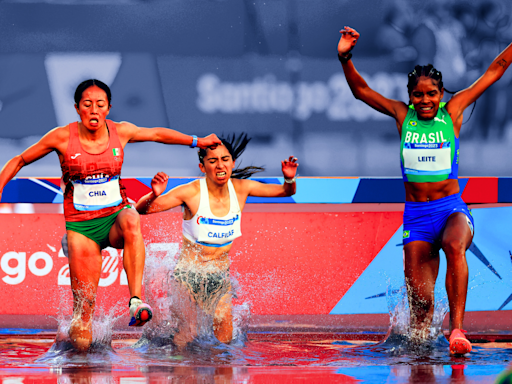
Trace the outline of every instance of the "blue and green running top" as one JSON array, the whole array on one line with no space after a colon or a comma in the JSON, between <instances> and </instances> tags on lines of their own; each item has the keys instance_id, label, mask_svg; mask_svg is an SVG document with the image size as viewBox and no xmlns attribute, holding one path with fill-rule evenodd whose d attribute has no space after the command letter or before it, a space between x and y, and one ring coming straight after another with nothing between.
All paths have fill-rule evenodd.
<instances>
[{"instance_id":1,"label":"blue and green running top","mask_svg":"<svg viewBox=\"0 0 512 384\"><path fill-rule=\"evenodd\" d=\"M400 152L402 173L404 182L436 182L448 179L458 179L459 140L455 135L452 120L445 107L445 103L440 103L437 114L432 120L420 120L413 106L410 106L402 127Z\"/></svg>"}]
</instances>

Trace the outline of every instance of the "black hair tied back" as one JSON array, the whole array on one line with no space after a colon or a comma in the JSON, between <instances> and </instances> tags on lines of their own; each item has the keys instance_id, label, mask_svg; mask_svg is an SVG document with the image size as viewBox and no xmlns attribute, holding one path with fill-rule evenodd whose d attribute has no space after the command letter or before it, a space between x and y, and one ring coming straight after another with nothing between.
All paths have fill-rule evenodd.
<instances>
[{"instance_id":1,"label":"black hair tied back","mask_svg":"<svg viewBox=\"0 0 512 384\"><path fill-rule=\"evenodd\" d=\"M409 96L411 94L414 88L418 83L420 77L424 76L432 79L438 81L438 85L440 92L444 88L442 78L442 73L435 68L432 64L429 64L425 66L416 65L413 71L408 74L408 82L407 87ZM446 90L449 93L453 93Z\"/></svg>"},{"instance_id":2,"label":"black hair tied back","mask_svg":"<svg viewBox=\"0 0 512 384\"><path fill-rule=\"evenodd\" d=\"M238 159L245 150L247 145L251 139L247 135L247 133L241 133L238 137L234 134L226 136L227 138L220 137L220 139L232 157L234 161ZM250 166L243 168L238 168L234 169L232 173L231 178L246 179L250 177L256 173L264 171L266 169L264 167L254 166ZM206 149L199 149L198 152L199 159L202 164L204 164L204 159L207 153Z\"/></svg>"},{"instance_id":3,"label":"black hair tied back","mask_svg":"<svg viewBox=\"0 0 512 384\"><path fill-rule=\"evenodd\" d=\"M420 77L424 76L432 79L438 82L438 87L440 91L444 89L444 91L452 95L456 93L448 90L444 87L442 79L442 73L435 68L432 64L429 64L425 66L416 65L413 71L408 74L408 85L407 83L408 94L411 95L415 87L418 83ZM475 101L469 117L466 122L470 120L476 105Z\"/></svg>"},{"instance_id":4,"label":"black hair tied back","mask_svg":"<svg viewBox=\"0 0 512 384\"><path fill-rule=\"evenodd\" d=\"M95 79L89 79L80 83L77 87L75 91L74 98L75 104L78 106L82 97L83 92L90 87L95 86L99 87L101 89L106 93L108 101L108 105L111 106L111 91L109 87L103 82L99 80Z\"/></svg>"}]
</instances>

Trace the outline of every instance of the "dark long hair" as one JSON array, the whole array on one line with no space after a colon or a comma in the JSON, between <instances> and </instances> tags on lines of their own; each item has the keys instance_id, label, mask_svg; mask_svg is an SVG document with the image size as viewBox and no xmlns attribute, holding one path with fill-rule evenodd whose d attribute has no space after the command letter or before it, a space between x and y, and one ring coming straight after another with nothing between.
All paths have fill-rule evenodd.
<instances>
[{"instance_id":1,"label":"dark long hair","mask_svg":"<svg viewBox=\"0 0 512 384\"><path fill-rule=\"evenodd\" d=\"M247 135L246 133L241 133L238 137L234 134L226 136L228 138L220 137L220 139L232 157L233 161L237 160L240 156L245 150L247 145L251 139ZM232 173L231 178L246 179L250 177L256 173L264 171L266 169L264 167L254 166L249 166L241 169L237 167ZM207 153L207 149L199 149L198 152L199 160L204 166L204 159Z\"/></svg>"},{"instance_id":2,"label":"dark long hair","mask_svg":"<svg viewBox=\"0 0 512 384\"><path fill-rule=\"evenodd\" d=\"M437 81L437 85L440 91L444 90L446 92L452 95L456 93L448 90L444 87L442 79L442 73L435 68L432 64L429 64L425 66L416 65L413 71L408 74L408 80L407 87L409 96L411 95L413 90L418 83L420 77L424 76L433 80ZM469 117L466 122L470 120L476 105L475 101Z\"/></svg>"},{"instance_id":3,"label":"dark long hair","mask_svg":"<svg viewBox=\"0 0 512 384\"><path fill-rule=\"evenodd\" d=\"M82 97L83 92L87 89L92 86L96 86L103 90L106 93L108 101L108 105L110 106L111 102L111 93L110 89L106 84L99 80L95 79L89 79L80 83L77 87L74 96L74 100L76 105L78 106Z\"/></svg>"}]
</instances>

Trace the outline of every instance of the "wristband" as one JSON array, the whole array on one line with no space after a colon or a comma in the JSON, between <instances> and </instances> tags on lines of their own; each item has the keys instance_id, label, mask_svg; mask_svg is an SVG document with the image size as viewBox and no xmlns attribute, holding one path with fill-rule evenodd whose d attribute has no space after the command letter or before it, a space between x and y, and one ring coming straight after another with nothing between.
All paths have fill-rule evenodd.
<instances>
[{"instance_id":1,"label":"wristband","mask_svg":"<svg viewBox=\"0 0 512 384\"><path fill-rule=\"evenodd\" d=\"M193 140L191 146L190 144L190 148L195 148L197 145L198 137L196 135L192 135Z\"/></svg>"},{"instance_id":2,"label":"wristband","mask_svg":"<svg viewBox=\"0 0 512 384\"><path fill-rule=\"evenodd\" d=\"M290 179L288 179L284 178L285 183L292 184L296 182L296 175L294 178Z\"/></svg>"},{"instance_id":3,"label":"wristband","mask_svg":"<svg viewBox=\"0 0 512 384\"><path fill-rule=\"evenodd\" d=\"M350 51L347 55L343 56L342 57L339 53L338 56L339 61L343 64L346 64L352 58L352 54Z\"/></svg>"}]
</instances>

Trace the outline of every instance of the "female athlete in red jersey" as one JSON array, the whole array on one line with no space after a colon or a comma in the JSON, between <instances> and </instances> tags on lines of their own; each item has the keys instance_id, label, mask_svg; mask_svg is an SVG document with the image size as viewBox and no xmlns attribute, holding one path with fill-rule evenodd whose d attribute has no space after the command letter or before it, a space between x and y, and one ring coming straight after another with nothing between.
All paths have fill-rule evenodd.
<instances>
[{"instance_id":1,"label":"female athlete in red jersey","mask_svg":"<svg viewBox=\"0 0 512 384\"><path fill-rule=\"evenodd\" d=\"M66 223L71 284L74 300L73 305L74 311L69 333L73 346L80 351L87 351L92 341L92 319L102 264L101 249L110 246L124 250L123 259L131 298L129 302L131 319L130 325L140 326L151 319L151 308L140 300L145 257L145 250L141 232L139 215L135 209L129 209L124 187L120 179L120 174L123 161L123 149L128 142L152 141L167 144L178 144L201 148L214 147L222 142L213 134L202 139L165 128L142 128L128 122L114 122L106 119L111 107L111 95L109 87L100 81L91 79L83 82L76 88L74 105L81 121L51 130L36 143L7 162L0 173L0 199L4 187L23 167L43 157L53 151L57 151L63 173L64 211Z\"/></svg>"}]
</instances>

